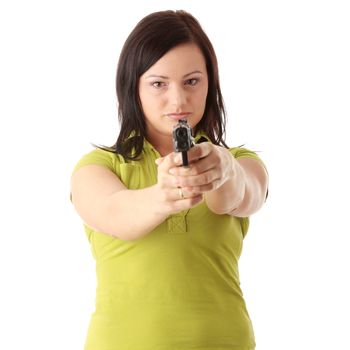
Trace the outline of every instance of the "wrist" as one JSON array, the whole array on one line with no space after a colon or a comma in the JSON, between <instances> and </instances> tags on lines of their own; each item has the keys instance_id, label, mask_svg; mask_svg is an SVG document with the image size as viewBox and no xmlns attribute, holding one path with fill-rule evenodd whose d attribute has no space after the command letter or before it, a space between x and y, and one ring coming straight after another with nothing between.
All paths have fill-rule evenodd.
<instances>
[{"instance_id":1,"label":"wrist","mask_svg":"<svg viewBox=\"0 0 350 350\"><path fill-rule=\"evenodd\" d=\"M210 210L217 214L227 214L233 211L239 207L242 203L244 199L245 195L246 184L245 171L236 159L230 154L231 159L226 160L228 165L226 169L226 179L220 187L210 192L206 193L205 197L207 205Z\"/></svg>"},{"instance_id":2,"label":"wrist","mask_svg":"<svg viewBox=\"0 0 350 350\"><path fill-rule=\"evenodd\" d=\"M233 156L233 173L232 180L234 185L235 191L236 202L235 206L237 206L237 207L241 204L244 199L246 186L246 174L243 167L240 164Z\"/></svg>"}]
</instances>

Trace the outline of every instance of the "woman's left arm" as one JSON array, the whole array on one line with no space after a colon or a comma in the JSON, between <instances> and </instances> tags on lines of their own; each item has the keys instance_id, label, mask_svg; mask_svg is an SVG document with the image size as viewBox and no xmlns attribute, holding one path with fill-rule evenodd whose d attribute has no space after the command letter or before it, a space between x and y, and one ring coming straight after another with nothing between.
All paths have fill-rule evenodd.
<instances>
[{"instance_id":1,"label":"woman's left arm","mask_svg":"<svg viewBox=\"0 0 350 350\"><path fill-rule=\"evenodd\" d=\"M173 174L177 177L178 185L190 191L194 191L200 193L204 193L206 203L210 210L217 214L226 214L241 217L246 217L258 211L262 206L266 199L268 184L268 174L261 162L253 158L244 157L237 159L232 155L228 149L205 142L198 145L189 150L188 155L190 162L190 167L186 169L179 167L173 170ZM180 154L177 159L180 161Z\"/></svg>"},{"instance_id":2,"label":"woman's left arm","mask_svg":"<svg viewBox=\"0 0 350 350\"><path fill-rule=\"evenodd\" d=\"M205 199L208 207L214 212L218 214L227 214L239 217L246 217L251 215L258 211L263 205L267 197L268 185L268 174L261 162L253 158L243 157L239 159L235 159L227 149L221 148L229 154L231 158L226 163L221 165L223 168L228 167L232 167L231 176L218 188L205 194ZM223 169L221 173L226 173Z\"/></svg>"}]
</instances>

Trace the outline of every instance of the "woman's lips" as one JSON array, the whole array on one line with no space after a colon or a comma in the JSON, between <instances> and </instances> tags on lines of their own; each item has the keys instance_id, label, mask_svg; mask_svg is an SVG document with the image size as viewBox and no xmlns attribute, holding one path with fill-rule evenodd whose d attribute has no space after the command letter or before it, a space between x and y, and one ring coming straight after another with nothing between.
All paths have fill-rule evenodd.
<instances>
[{"instance_id":1,"label":"woman's lips","mask_svg":"<svg viewBox=\"0 0 350 350\"><path fill-rule=\"evenodd\" d=\"M169 117L169 118L177 121L181 119L185 119L191 114L189 113L170 113L165 115L168 117Z\"/></svg>"}]
</instances>

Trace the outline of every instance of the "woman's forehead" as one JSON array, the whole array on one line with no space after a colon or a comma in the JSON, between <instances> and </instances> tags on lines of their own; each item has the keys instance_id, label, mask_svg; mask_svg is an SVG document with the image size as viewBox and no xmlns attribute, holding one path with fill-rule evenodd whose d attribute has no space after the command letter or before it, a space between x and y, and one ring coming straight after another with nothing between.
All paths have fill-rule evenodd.
<instances>
[{"instance_id":1,"label":"woman's forehead","mask_svg":"<svg viewBox=\"0 0 350 350\"><path fill-rule=\"evenodd\" d=\"M170 75L174 75L178 76L185 77L193 73L202 74L206 74L206 64L205 59L201 51L197 45L190 43L192 44L185 44L174 47L165 54L153 65L142 75L146 78L147 77L157 76L165 79L170 77Z\"/></svg>"}]
</instances>

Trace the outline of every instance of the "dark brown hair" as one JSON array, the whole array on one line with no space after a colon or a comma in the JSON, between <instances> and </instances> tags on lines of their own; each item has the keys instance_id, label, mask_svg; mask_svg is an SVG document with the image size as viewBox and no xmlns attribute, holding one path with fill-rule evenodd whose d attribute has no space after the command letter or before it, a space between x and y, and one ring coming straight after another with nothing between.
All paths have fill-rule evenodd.
<instances>
[{"instance_id":1,"label":"dark brown hair","mask_svg":"<svg viewBox=\"0 0 350 350\"><path fill-rule=\"evenodd\" d=\"M118 114L120 126L120 132L116 143L111 147L98 147L121 154L125 159L136 160L142 152L144 139L146 135L146 125L138 90L139 77L145 72L170 50L180 44L193 43L199 47L205 59L208 77L208 91L204 115L196 127L195 133L202 129L214 144L228 148L224 141L226 118L224 104L220 89L217 59L212 44L196 19L190 14L182 10L177 11L162 11L153 13L143 18L136 26L130 34L123 47L120 55L117 69L116 84L118 103Z\"/></svg>"}]
</instances>

